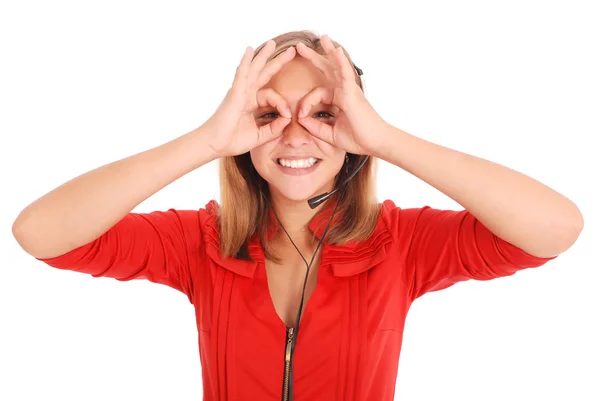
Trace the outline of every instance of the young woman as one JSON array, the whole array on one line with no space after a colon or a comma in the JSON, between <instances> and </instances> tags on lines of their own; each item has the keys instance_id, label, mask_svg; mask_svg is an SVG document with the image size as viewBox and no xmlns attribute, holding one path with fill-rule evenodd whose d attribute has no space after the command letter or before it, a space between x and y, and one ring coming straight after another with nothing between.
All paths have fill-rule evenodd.
<instances>
[{"instance_id":1,"label":"young woman","mask_svg":"<svg viewBox=\"0 0 600 401\"><path fill-rule=\"evenodd\" d=\"M344 49L329 38L304 31L282 34L253 51L247 47L231 87L215 114L198 128L166 144L98 168L65 183L26 207L13 224L13 234L26 252L51 266L119 280L146 279L182 291L195 306L205 401L214 400L393 400L405 318L412 302L422 295L468 279L489 280L541 265L570 248L583 228L583 219L575 204L550 188L509 168L419 139L385 122L365 99L360 72ZM134 213L130 210L171 182L214 159L220 159L221 205L213 201L198 210L175 210ZM374 180L376 159L383 159L415 175L460 203L464 211L438 210L429 207L402 209L389 200L377 203Z\"/></svg>"}]
</instances>

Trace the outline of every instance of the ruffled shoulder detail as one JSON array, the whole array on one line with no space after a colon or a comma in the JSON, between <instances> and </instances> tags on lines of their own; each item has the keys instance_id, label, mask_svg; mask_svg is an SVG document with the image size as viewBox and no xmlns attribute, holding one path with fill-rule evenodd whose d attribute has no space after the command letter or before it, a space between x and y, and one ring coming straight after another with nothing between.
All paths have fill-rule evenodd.
<instances>
[{"instance_id":1,"label":"ruffled shoulder detail","mask_svg":"<svg viewBox=\"0 0 600 401\"><path fill-rule=\"evenodd\" d=\"M254 261L246 261L230 257L224 258L220 252L220 239L217 218L218 218L219 206L215 200L211 200L204 209L200 209L200 221L205 244L206 254L217 264L233 272L246 277L252 278L256 269L257 264L256 260L260 255L261 250L253 246L249 246L250 255Z\"/></svg>"},{"instance_id":2,"label":"ruffled shoulder detail","mask_svg":"<svg viewBox=\"0 0 600 401\"><path fill-rule=\"evenodd\" d=\"M386 216L395 205L391 200L385 200L380 206L380 211L378 220L373 234L365 241L356 241L341 245L328 245L324 247L321 259L321 264L330 264L334 275L340 277L347 277L364 272L384 261L388 256L388 250L393 239L386 223Z\"/></svg>"},{"instance_id":3,"label":"ruffled shoulder detail","mask_svg":"<svg viewBox=\"0 0 600 401\"><path fill-rule=\"evenodd\" d=\"M321 264L330 265L334 276L341 277L347 277L364 272L384 261L388 256L388 250L393 238L389 231L386 217L396 205L391 201L386 199L380 206L379 217L374 232L366 241L356 241L341 245L325 244L321 258ZM220 253L220 243L217 219L218 217L219 205L215 200L211 200L200 212L200 218L205 246L207 255L217 264L235 273L249 278L253 277L259 260L264 260L264 253L256 236L248 244L249 253L253 261L246 261L233 258L223 258Z\"/></svg>"}]
</instances>

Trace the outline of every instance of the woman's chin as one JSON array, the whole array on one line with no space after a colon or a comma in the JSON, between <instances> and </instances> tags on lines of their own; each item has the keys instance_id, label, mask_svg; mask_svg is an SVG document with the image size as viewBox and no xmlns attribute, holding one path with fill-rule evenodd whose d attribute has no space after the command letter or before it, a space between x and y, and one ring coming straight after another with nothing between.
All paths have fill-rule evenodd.
<instances>
[{"instance_id":1,"label":"woman's chin","mask_svg":"<svg viewBox=\"0 0 600 401\"><path fill-rule=\"evenodd\" d=\"M311 198L320 194L321 193L318 189L313 187L309 188L302 188L296 187L294 188L276 188L279 195L291 201L299 202L304 201L302 202L307 202Z\"/></svg>"}]
</instances>

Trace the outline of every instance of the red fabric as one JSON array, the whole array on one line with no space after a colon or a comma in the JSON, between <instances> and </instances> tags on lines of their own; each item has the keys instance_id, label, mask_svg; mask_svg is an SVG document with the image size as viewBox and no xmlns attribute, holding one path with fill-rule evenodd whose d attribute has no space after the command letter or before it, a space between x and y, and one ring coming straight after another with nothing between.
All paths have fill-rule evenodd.
<instances>
[{"instance_id":1,"label":"red fabric","mask_svg":"<svg viewBox=\"0 0 600 401\"><path fill-rule=\"evenodd\" d=\"M522 269L539 266L551 259L534 257L494 235L467 211L437 210L429 207L401 209L388 200L383 202L377 228L369 240L342 246L324 245L317 287L305 307L295 351L294 378L294 401L342 401L393 400L405 319L411 303L425 293L442 289L467 279L486 280L511 275ZM157 211L145 214L130 213L98 239L56 258L39 259L51 266L119 280L145 279L172 287L184 293L195 307L201 363L204 401L281 400L286 328L276 313L269 294L263 253L255 235L249 246L254 263L219 256L219 240L215 217L216 201L211 201L203 209ZM310 225L313 231L331 215L329 207Z\"/></svg>"}]
</instances>

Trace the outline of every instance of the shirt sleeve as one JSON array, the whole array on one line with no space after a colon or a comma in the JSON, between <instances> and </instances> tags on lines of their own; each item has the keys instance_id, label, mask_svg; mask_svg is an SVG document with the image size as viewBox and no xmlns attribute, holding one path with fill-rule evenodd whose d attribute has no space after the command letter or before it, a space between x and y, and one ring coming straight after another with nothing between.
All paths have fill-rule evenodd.
<instances>
[{"instance_id":1,"label":"shirt sleeve","mask_svg":"<svg viewBox=\"0 0 600 401\"><path fill-rule=\"evenodd\" d=\"M413 300L429 292L445 289L458 282L471 279L486 280L513 275L517 271L542 265L557 256L546 258L533 256L495 235L468 211L440 210L427 206L420 208L402 209L394 206L391 211L391 225L399 242L404 258L402 274L404 282L409 289Z\"/></svg>"},{"instance_id":2,"label":"shirt sleeve","mask_svg":"<svg viewBox=\"0 0 600 401\"><path fill-rule=\"evenodd\" d=\"M156 211L149 213L129 213L106 232L95 240L57 257L37 259L55 268L80 272L96 277L109 277L121 281L127 281L135 279L144 279L171 287L185 293L192 304L194 293L190 261L203 257L204 248L199 215L199 211L170 209L166 211Z\"/></svg>"}]
</instances>

